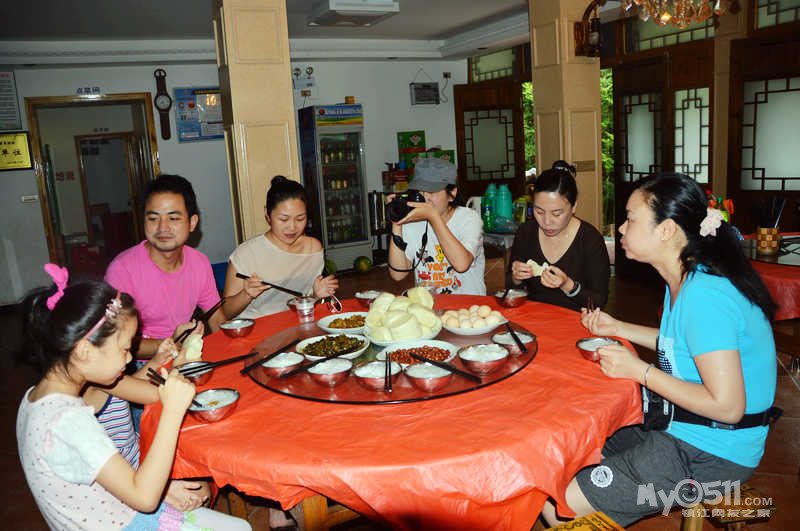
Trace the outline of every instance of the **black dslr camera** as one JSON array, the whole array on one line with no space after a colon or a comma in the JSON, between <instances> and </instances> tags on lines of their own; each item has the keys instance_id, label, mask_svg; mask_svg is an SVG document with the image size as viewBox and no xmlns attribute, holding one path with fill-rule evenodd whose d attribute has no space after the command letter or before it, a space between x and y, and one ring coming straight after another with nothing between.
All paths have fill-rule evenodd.
<instances>
[{"instance_id":1,"label":"black dslr camera","mask_svg":"<svg viewBox=\"0 0 800 531\"><path fill-rule=\"evenodd\" d=\"M425 202L425 199L419 191L411 189L404 192L396 194L387 206L387 214L389 219L393 222L398 222L409 214L413 208L408 205L408 202Z\"/></svg>"}]
</instances>

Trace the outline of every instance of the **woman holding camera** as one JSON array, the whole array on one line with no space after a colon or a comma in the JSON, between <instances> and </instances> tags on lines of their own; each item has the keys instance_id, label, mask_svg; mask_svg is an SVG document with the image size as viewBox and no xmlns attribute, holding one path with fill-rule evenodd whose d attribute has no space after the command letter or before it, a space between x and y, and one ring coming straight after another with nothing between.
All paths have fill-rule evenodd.
<instances>
[{"instance_id":1,"label":"woman holding camera","mask_svg":"<svg viewBox=\"0 0 800 531\"><path fill-rule=\"evenodd\" d=\"M391 278L399 282L413 271L416 285L425 287L439 293L485 295L483 242L482 221L478 214L465 206L456 186L456 168L452 163L436 158L425 158L416 163L412 187L420 193L425 202L408 200L408 194L389 196L388 215L392 223L392 240L389 246L389 257L388 262Z\"/></svg>"},{"instance_id":2,"label":"woman holding camera","mask_svg":"<svg viewBox=\"0 0 800 531\"><path fill-rule=\"evenodd\" d=\"M513 287L524 285L528 292L528 298L578 311L590 301L597 307L604 306L607 300L610 271L609 257L603 237L592 225L574 216L578 192L574 176L575 168L564 161L556 161L550 169L544 172L535 180L533 218L519 227L511 251L511 268L507 275L506 286ZM540 266L549 264L543 271Z\"/></svg>"},{"instance_id":3,"label":"woman holding camera","mask_svg":"<svg viewBox=\"0 0 800 531\"><path fill-rule=\"evenodd\" d=\"M644 425L622 428L606 441L600 464L581 469L566 488L566 502L580 516L600 509L623 527L647 515L675 506L673 494L684 507L706 499L749 478L763 455L769 422L780 414L772 406L776 384L776 353L770 322L776 306L765 286L744 255L732 227L722 220L721 212L707 207L705 193L695 181L682 174L666 174L639 180L626 205L627 218L620 228L625 256L652 265L667 284L659 329L620 321L601 311L583 311L581 321L593 335L622 337L658 352L659 367L649 365L628 348L612 345L598 349L601 370L610 377L632 379L674 404L673 413L664 416L661 407L650 406ZM558 523L553 505L547 503L542 513L551 525ZM642 488L660 495L641 502ZM651 426L652 416L665 422L660 426Z\"/></svg>"},{"instance_id":4,"label":"woman holding camera","mask_svg":"<svg viewBox=\"0 0 800 531\"><path fill-rule=\"evenodd\" d=\"M256 318L287 310L287 302L292 296L264 285L262 279L302 293L311 293L318 298L329 297L338 287L338 280L332 275L321 277L324 266L323 248L319 240L304 233L307 223L307 201L304 189L301 184L281 176L274 176L267 194L265 214L270 227L265 234L258 235L242 243L231 254L227 270L224 294L228 298L224 305L225 315L246 318ZM237 272L246 275L249 279L237 278Z\"/></svg>"}]
</instances>

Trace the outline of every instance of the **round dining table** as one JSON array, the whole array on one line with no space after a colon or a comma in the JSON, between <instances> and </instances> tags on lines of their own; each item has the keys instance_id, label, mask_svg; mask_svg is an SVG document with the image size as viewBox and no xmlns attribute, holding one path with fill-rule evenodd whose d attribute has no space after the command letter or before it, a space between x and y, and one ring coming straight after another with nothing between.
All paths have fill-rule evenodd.
<instances>
[{"instance_id":1,"label":"round dining table","mask_svg":"<svg viewBox=\"0 0 800 531\"><path fill-rule=\"evenodd\" d=\"M211 477L218 486L230 485L247 494L275 500L288 509L317 495L325 496L366 517L397 529L530 529L548 497L554 498L562 516L573 516L564 499L565 487L580 468L599 462L605 439L620 428L641 421L640 385L631 380L608 378L597 364L581 357L575 342L588 335L575 311L529 300L517 308L501 308L492 296L438 295L435 301L435 310L457 309L483 303L501 311L510 322L537 335L538 351L533 360L510 377L466 393L408 403L350 404L309 401L270 391L240 371L250 360L216 368L210 380L198 389L234 388L242 395L233 414L217 423L205 424L188 415L183 421L171 477ZM258 319L250 336L233 339L217 332L204 339L203 360L214 361L256 350L264 357L294 337L324 334L314 323L299 325L296 312L288 311ZM161 408L159 403L146 406L141 425L142 449L145 453L153 439ZM345 311L363 310L355 299L343 301ZM320 523L306 519L305 529L320 528ZM489 335L471 338L476 344L489 342ZM317 319L328 314L321 305L317 307Z\"/></svg>"}]
</instances>

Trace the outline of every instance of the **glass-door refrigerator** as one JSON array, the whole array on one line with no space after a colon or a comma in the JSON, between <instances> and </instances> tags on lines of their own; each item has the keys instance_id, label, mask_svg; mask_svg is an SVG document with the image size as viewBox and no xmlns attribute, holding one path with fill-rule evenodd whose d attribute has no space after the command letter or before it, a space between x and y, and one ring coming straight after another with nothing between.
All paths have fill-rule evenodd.
<instances>
[{"instance_id":1,"label":"glass-door refrigerator","mask_svg":"<svg viewBox=\"0 0 800 531\"><path fill-rule=\"evenodd\" d=\"M303 183L309 196L309 222L308 233L320 239L324 246L326 258L334 261L338 269L352 269L356 258L365 256L372 260L372 243L368 225L366 181L364 172L363 119L362 107L358 104L307 106L298 111L298 117L302 162Z\"/></svg>"}]
</instances>

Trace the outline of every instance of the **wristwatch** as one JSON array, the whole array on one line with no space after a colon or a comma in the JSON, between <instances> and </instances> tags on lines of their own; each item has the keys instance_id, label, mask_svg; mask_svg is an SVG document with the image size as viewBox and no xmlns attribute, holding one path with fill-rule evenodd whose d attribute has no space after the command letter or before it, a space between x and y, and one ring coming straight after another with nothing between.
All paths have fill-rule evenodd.
<instances>
[{"instance_id":1,"label":"wristwatch","mask_svg":"<svg viewBox=\"0 0 800 531\"><path fill-rule=\"evenodd\" d=\"M165 79L167 73L162 69L155 69L154 76L156 80L156 86L157 90L154 104L160 115L161 134L162 138L166 140L171 138L169 114L172 104L172 99L167 92Z\"/></svg>"}]
</instances>

